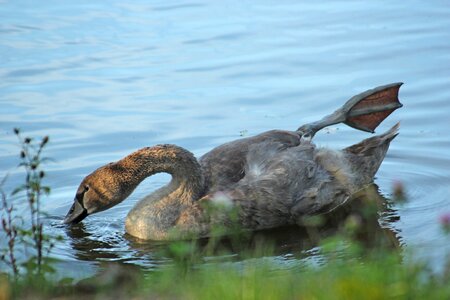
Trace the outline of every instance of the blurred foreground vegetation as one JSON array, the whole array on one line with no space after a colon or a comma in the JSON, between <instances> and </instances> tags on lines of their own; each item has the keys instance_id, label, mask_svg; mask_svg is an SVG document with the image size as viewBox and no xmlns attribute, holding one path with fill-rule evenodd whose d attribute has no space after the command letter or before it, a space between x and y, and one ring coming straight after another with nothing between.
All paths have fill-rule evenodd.
<instances>
[{"instance_id":1,"label":"blurred foreground vegetation","mask_svg":"<svg viewBox=\"0 0 450 300\"><path fill-rule=\"evenodd\" d=\"M369 187L349 203L331 215L305 218L298 230L306 233L305 249L317 249L313 257L286 258L276 253L274 244L252 240L252 233L236 231L225 238L213 238L206 240L183 241L168 243L160 256L171 260L172 264L152 271L144 271L138 267L116 263L105 263L95 276L76 282L72 278L55 279L53 266L54 262L49 257L55 238L46 236L41 222L40 201L51 190L40 183L46 175L41 169L41 153L49 138L45 138L35 145L31 138L21 138L21 167L25 168L26 177L25 184L11 193L24 192L28 201L32 222L29 227L18 217L7 193L2 190L2 235L9 239L2 251L2 265L10 268L0 270L0 300L7 299L176 299L450 299L450 264L441 274L434 273L425 264L415 261L401 249L397 233L382 225L382 219L395 223L396 216L389 207L389 200L382 197L375 186ZM406 201L402 185L396 182L392 196L398 201ZM21 261L17 251L24 248L31 249L29 257ZM450 219L442 218L444 229L448 229ZM239 248L239 259L232 259ZM231 249L223 246L231 244ZM20 137L18 129L15 133Z\"/></svg>"},{"instance_id":2,"label":"blurred foreground vegetation","mask_svg":"<svg viewBox=\"0 0 450 300\"><path fill-rule=\"evenodd\" d=\"M424 265L410 262L402 263L399 256L395 254L384 253L383 255L373 255L360 259L348 257L344 258L332 258L320 266L288 267L273 263L264 263L259 260L250 260L237 263L204 264L200 266L186 268L176 264L169 268L144 273L136 267L110 264L104 268L94 277L83 280L77 283L57 282L39 277L22 278L15 281L5 275L0 280L0 299L77 299L81 298L94 299L300 299L450 299L450 287L448 274L434 274Z\"/></svg>"}]
</instances>

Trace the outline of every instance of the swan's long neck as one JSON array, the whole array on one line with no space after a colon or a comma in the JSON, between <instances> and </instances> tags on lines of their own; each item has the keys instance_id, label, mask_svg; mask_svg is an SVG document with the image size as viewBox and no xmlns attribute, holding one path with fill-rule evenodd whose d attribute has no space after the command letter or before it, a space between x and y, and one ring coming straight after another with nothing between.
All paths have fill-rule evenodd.
<instances>
[{"instance_id":1,"label":"swan's long neck","mask_svg":"<svg viewBox=\"0 0 450 300\"><path fill-rule=\"evenodd\" d=\"M188 151L175 145L160 145L152 147L144 148L133 153L117 163L117 168L123 168L127 178L123 181L123 188L129 193L146 178L156 173L164 172L172 175L172 179L169 184L144 198L139 201L128 214L126 222L126 229L129 234L145 239L159 239L173 226L180 215L186 208L192 206L195 200L199 199L204 192L204 180L200 166L194 156Z\"/></svg>"},{"instance_id":2,"label":"swan's long neck","mask_svg":"<svg viewBox=\"0 0 450 300\"><path fill-rule=\"evenodd\" d=\"M154 174L164 172L172 175L172 180L167 191L178 194L180 202L188 205L191 201L200 197L203 192L204 181L200 165L192 154L188 151L180 147L173 145L156 145L158 146L143 148L131 154L117 163L118 167L122 167L127 172L127 189L133 189L148 177Z\"/></svg>"}]
</instances>

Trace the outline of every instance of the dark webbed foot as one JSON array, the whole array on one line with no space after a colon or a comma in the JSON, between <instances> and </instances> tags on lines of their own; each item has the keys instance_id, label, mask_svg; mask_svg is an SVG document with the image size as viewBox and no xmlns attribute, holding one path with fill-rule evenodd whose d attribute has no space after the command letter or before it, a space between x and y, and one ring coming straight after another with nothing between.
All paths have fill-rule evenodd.
<instances>
[{"instance_id":1,"label":"dark webbed foot","mask_svg":"<svg viewBox=\"0 0 450 300\"><path fill-rule=\"evenodd\" d=\"M350 99L340 108L331 114L316 122L305 124L296 130L307 139L311 139L317 131L323 128L334 124L343 123L360 130L373 133L377 126L394 111L402 106L398 98L399 89L403 83L393 83L369 90L355 96Z\"/></svg>"}]
</instances>

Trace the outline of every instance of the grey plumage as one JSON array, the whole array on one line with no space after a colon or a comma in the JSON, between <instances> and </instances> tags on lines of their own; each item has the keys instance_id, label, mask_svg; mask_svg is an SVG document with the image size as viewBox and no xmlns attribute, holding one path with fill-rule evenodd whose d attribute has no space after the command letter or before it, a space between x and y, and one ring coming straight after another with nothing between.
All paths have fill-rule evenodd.
<instances>
[{"instance_id":1,"label":"grey plumage","mask_svg":"<svg viewBox=\"0 0 450 300\"><path fill-rule=\"evenodd\" d=\"M227 194L241 209L241 220L243 226L254 229L268 228L295 223L303 216L308 215L328 212L345 203L351 195L371 182L385 155L391 140L397 135L398 124L384 134L367 139L357 144L340 151L316 148L313 144L306 142L293 146L274 141L273 136L269 139L249 146L244 167L244 176L236 183L229 188Z\"/></svg>"},{"instance_id":2,"label":"grey plumage","mask_svg":"<svg viewBox=\"0 0 450 300\"><path fill-rule=\"evenodd\" d=\"M197 160L189 151L174 145L159 145L141 149L116 162L99 168L85 178L79 186L74 202L65 219L64 223L77 223L90 214L107 209L126 199L145 178L159 172L167 172L173 176L170 183L142 199L129 212L125 224L126 232L138 238L159 240L184 238L194 235L198 237L210 235L212 226L222 225L228 226L236 222L245 229L256 230L296 223L304 216L329 212L346 202L352 194L371 182L385 156L390 143L397 134L398 124L382 135L375 136L339 151L316 147L310 141L317 131L332 124L343 123L362 130L372 132L385 118L402 105L397 98L401 83L394 83L372 89L351 98L338 110L316 122L303 125L296 131L271 130L255 136L230 142L217 147Z\"/></svg>"},{"instance_id":3,"label":"grey plumage","mask_svg":"<svg viewBox=\"0 0 450 300\"><path fill-rule=\"evenodd\" d=\"M328 212L345 203L351 195L371 182L385 155L391 140L397 135L398 124L384 134L370 138L340 151L318 148L310 142L301 140L299 133L286 131L270 131L254 137L240 140L226 144L214 149L197 161L189 151L174 145L160 145L144 148L129 155L116 163L112 163L98 169L84 179L78 190L80 205L89 214L104 210L124 200L147 177L159 172L169 172L172 176L172 181L166 186L156 191L138 202L129 213L126 220L126 232L139 238L159 240L185 238L192 235L198 236L208 236L212 226L221 225L227 226L233 223L227 212L233 207L237 212L237 223L243 228L253 230L269 228L296 223L304 216ZM212 214L210 208L221 207Z\"/></svg>"}]
</instances>

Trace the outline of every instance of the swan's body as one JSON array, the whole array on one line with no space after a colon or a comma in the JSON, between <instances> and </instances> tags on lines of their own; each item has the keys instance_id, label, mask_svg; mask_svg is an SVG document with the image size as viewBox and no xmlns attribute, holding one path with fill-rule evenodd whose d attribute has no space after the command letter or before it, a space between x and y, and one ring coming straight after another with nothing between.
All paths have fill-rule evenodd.
<instances>
[{"instance_id":1,"label":"swan's body","mask_svg":"<svg viewBox=\"0 0 450 300\"><path fill-rule=\"evenodd\" d=\"M401 107L397 97L400 84L392 84L371 90L351 98L343 107L321 121L304 125L296 131L275 130L224 144L210 151L198 160L189 151L174 145L159 145L141 149L116 162L99 168L85 178L78 188L74 203L65 219L65 223L77 223L90 214L105 210L125 200L144 179L156 173L165 172L172 175L171 182L138 202L128 214L125 224L127 233L138 238L157 240L177 239L192 236L201 237L208 236L215 225L228 226L236 222L245 229L258 230L296 223L303 216L328 212L344 203L351 195L371 182L381 163L392 139L397 135L398 124L382 135L372 137L352 146L339 151L318 148L309 141L316 131L328 125L342 122L359 129L371 131L396 108ZM230 211L236 212L235 219Z\"/></svg>"},{"instance_id":2,"label":"swan's body","mask_svg":"<svg viewBox=\"0 0 450 300\"><path fill-rule=\"evenodd\" d=\"M286 131L270 131L254 137L240 140L223 145L206 154L198 161L189 151L174 145L159 145L138 150L115 163L109 164L98 169L84 179L77 193L77 199L81 199L88 215L108 208L124 200L147 177L159 172L166 172L172 175L171 182L138 202L129 213L126 219L126 230L130 235L143 239L161 240L183 238L191 235L200 236L208 236L212 225L229 225L231 221L226 212L218 214L210 215L206 206L222 203L227 207L237 207L239 224L244 228L254 230L269 228L295 223L303 216L330 211L342 204L355 192L371 182L388 148L390 141L395 137L398 125L384 134L370 138L348 148L338 151L317 148L308 141L302 141L299 133ZM228 165L224 161L234 162Z\"/></svg>"}]
</instances>

